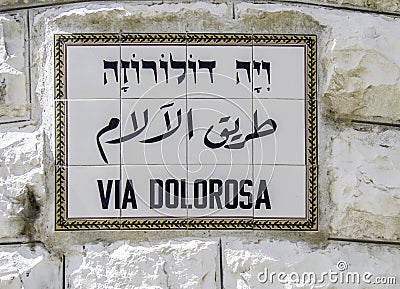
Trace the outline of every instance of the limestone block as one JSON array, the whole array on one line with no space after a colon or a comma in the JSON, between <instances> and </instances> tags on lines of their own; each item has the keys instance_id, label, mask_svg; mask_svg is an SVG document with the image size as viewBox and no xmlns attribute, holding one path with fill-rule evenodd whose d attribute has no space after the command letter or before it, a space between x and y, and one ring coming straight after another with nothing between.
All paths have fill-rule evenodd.
<instances>
[{"instance_id":1,"label":"limestone block","mask_svg":"<svg viewBox=\"0 0 400 289\"><path fill-rule=\"evenodd\" d=\"M342 8L343 7L352 9L382 12L394 13L396 14L400 13L400 5L398 1L394 0L383 0L385 1L379 0L308 0L304 1L296 0L290 0L293 2L307 3L319 5L323 5Z\"/></svg>"},{"instance_id":2,"label":"limestone block","mask_svg":"<svg viewBox=\"0 0 400 289\"><path fill-rule=\"evenodd\" d=\"M79 0L2 0L0 4L0 10L11 10L21 8L27 8L36 6L41 5L62 4L65 4L73 2L79 2Z\"/></svg>"},{"instance_id":3,"label":"limestone block","mask_svg":"<svg viewBox=\"0 0 400 289\"><path fill-rule=\"evenodd\" d=\"M365 120L398 123L400 119L400 56L398 52L399 40L397 36L400 28L400 19L383 16L339 10L294 5L238 3L235 7L238 31L250 31L256 33L299 33L316 34L318 38L318 94L322 113L328 118L348 120Z\"/></svg>"},{"instance_id":4,"label":"limestone block","mask_svg":"<svg viewBox=\"0 0 400 289\"><path fill-rule=\"evenodd\" d=\"M29 245L12 246L0 245L0 289L53 289L62 288L61 269L61 264L60 260L51 255L39 245L27 246Z\"/></svg>"},{"instance_id":5,"label":"limestone block","mask_svg":"<svg viewBox=\"0 0 400 289\"><path fill-rule=\"evenodd\" d=\"M400 122L400 114L399 110L400 106L400 68L398 64L384 55L377 49L364 49L359 45L338 50L334 52L327 58L330 64L328 67L329 73L327 90L323 93L329 108L336 117L343 118L366 120L372 120L388 122ZM388 38L388 44L392 41ZM387 48L386 53L391 52ZM394 56L394 50L391 55Z\"/></svg>"},{"instance_id":6,"label":"limestone block","mask_svg":"<svg viewBox=\"0 0 400 289\"><path fill-rule=\"evenodd\" d=\"M240 2L235 5L235 27L239 31L250 33L281 34L320 34L325 28L312 14L313 8L306 8L296 5L272 4L255 4L244 2Z\"/></svg>"},{"instance_id":7,"label":"limestone block","mask_svg":"<svg viewBox=\"0 0 400 289\"><path fill-rule=\"evenodd\" d=\"M0 123L29 119L30 113L30 105L27 82L28 76L27 53L26 37L26 22L25 18L19 14L12 15L4 14L0 14Z\"/></svg>"},{"instance_id":8,"label":"limestone block","mask_svg":"<svg viewBox=\"0 0 400 289\"><path fill-rule=\"evenodd\" d=\"M331 156L328 165L329 190L334 207L330 226L331 234L338 237L395 240L400 240L400 140L398 130L385 130L376 128L369 131L359 131L352 129L347 129L332 137L330 148Z\"/></svg>"},{"instance_id":9,"label":"limestone block","mask_svg":"<svg viewBox=\"0 0 400 289\"><path fill-rule=\"evenodd\" d=\"M73 5L63 6L56 6L56 8L42 8L36 9L34 22L34 26L44 24L48 28L47 33L75 32L106 32L110 33L127 32L174 32L197 31L196 29L201 28L205 30L219 30L230 27L223 22L231 18L232 9L229 2L225 3L215 4L205 2L183 3L166 3L161 5L156 2L147 1L139 2L126 2L122 3L104 2L99 1L92 4L84 3L78 3Z\"/></svg>"},{"instance_id":10,"label":"limestone block","mask_svg":"<svg viewBox=\"0 0 400 289\"><path fill-rule=\"evenodd\" d=\"M400 5L398 1L394 0L384 0L386 1L378 0L374 0L370 1L364 0L342 0L344 1L343 2L339 4L344 5L350 7L361 7L374 11L379 11L396 13L396 14L400 12Z\"/></svg>"},{"instance_id":11,"label":"limestone block","mask_svg":"<svg viewBox=\"0 0 400 289\"><path fill-rule=\"evenodd\" d=\"M320 60L323 67L320 71L320 89L322 104L326 108L325 115L330 117L348 120L364 120L397 123L400 121L399 107L400 79L400 56L397 51L398 43L397 32L400 28L400 21L395 18L391 18L375 15L344 12L334 16L324 15L320 21L331 28L330 35L326 40L325 49L321 52Z\"/></svg>"},{"instance_id":12,"label":"limestone block","mask_svg":"<svg viewBox=\"0 0 400 289\"><path fill-rule=\"evenodd\" d=\"M8 237L9 238L31 235L34 231L33 222L38 218L45 193L44 174L42 164L43 141L41 133L37 132L33 133L15 132L8 132L4 133L0 133L0 155L2 156L0 160L0 238Z\"/></svg>"},{"instance_id":13,"label":"limestone block","mask_svg":"<svg viewBox=\"0 0 400 289\"><path fill-rule=\"evenodd\" d=\"M330 7L347 8L358 10L362 10L380 12L384 12L396 14L400 14L400 5L397 0L330 0L289 0L289 2L297 2L303 4L325 5ZM3 0L0 4L0 9L11 9L29 7L40 5L63 4L73 3L80 2L86 2L83 0Z\"/></svg>"},{"instance_id":14,"label":"limestone block","mask_svg":"<svg viewBox=\"0 0 400 289\"><path fill-rule=\"evenodd\" d=\"M232 238L227 237L222 241L224 274L223 283L225 288L277 288L375 288L379 287L386 288L394 288L399 285L378 285L372 283L384 280L376 278L387 277L395 277L394 282L399 282L398 267L400 263L400 251L398 247L352 244L333 242L324 247L314 247L302 242L255 240ZM350 283L359 280L361 283ZM311 277L313 272L317 278ZM307 275L302 273L312 273ZM312 280L317 280L313 284Z\"/></svg>"},{"instance_id":15,"label":"limestone block","mask_svg":"<svg viewBox=\"0 0 400 289\"><path fill-rule=\"evenodd\" d=\"M78 252L73 253L67 257L67 276L68 288L84 289L93 288L192 288L218 288L219 282L217 277L218 261L218 242L214 240L185 240L177 242L171 241L154 244L147 243L136 245L121 241L107 245L103 243L86 245Z\"/></svg>"}]
</instances>

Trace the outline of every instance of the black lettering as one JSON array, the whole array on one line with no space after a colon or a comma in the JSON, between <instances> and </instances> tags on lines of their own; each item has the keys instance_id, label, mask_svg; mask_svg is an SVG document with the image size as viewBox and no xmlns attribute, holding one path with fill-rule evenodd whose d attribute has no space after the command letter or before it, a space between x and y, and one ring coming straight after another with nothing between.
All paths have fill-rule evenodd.
<instances>
[{"instance_id":1,"label":"black lettering","mask_svg":"<svg viewBox=\"0 0 400 289\"><path fill-rule=\"evenodd\" d=\"M108 209L110 198L112 186L113 180L109 180L107 181L107 185L106 194L104 194L104 190L103 181L101 180L97 180L98 187L100 195L101 202L102 204L102 209Z\"/></svg>"},{"instance_id":2,"label":"black lettering","mask_svg":"<svg viewBox=\"0 0 400 289\"><path fill-rule=\"evenodd\" d=\"M122 205L122 209L126 209L128 203L131 203L132 207L132 209L137 209L137 205L136 201L135 194L132 181L130 178L126 183L123 201Z\"/></svg>"},{"instance_id":3,"label":"black lettering","mask_svg":"<svg viewBox=\"0 0 400 289\"><path fill-rule=\"evenodd\" d=\"M120 180L115 180L115 209L120 209Z\"/></svg>"},{"instance_id":4,"label":"black lettering","mask_svg":"<svg viewBox=\"0 0 400 289\"><path fill-rule=\"evenodd\" d=\"M228 179L225 183L225 207L228 209L236 209L238 206L238 183L236 180L232 179Z\"/></svg>"},{"instance_id":5,"label":"black lettering","mask_svg":"<svg viewBox=\"0 0 400 289\"><path fill-rule=\"evenodd\" d=\"M159 179L151 179L150 182L150 209L159 209L162 207L163 203L163 181ZM158 188L158 190L155 189L156 185Z\"/></svg>"},{"instance_id":6,"label":"black lettering","mask_svg":"<svg viewBox=\"0 0 400 289\"><path fill-rule=\"evenodd\" d=\"M257 198L256 202L255 209L260 209L262 203L264 203L266 207L266 209L271 209L271 207L268 190L265 180L260 180L260 183Z\"/></svg>"},{"instance_id":7,"label":"black lettering","mask_svg":"<svg viewBox=\"0 0 400 289\"><path fill-rule=\"evenodd\" d=\"M245 209L251 209L253 205L252 200L252 196L251 191L245 191L245 185L252 186L253 186L253 184L251 180L241 180L240 183L240 193L239 191L240 196L247 197L247 203L243 202L245 201L240 201L239 206L240 204L240 208Z\"/></svg>"},{"instance_id":8,"label":"black lettering","mask_svg":"<svg viewBox=\"0 0 400 289\"><path fill-rule=\"evenodd\" d=\"M180 183L181 183L181 208L188 208L187 204L186 191L186 182L183 178Z\"/></svg>"},{"instance_id":9,"label":"black lettering","mask_svg":"<svg viewBox=\"0 0 400 289\"><path fill-rule=\"evenodd\" d=\"M167 179L165 183L166 203L166 207L169 208L177 208L179 204L179 184L178 180L174 179ZM171 201L172 199L172 203Z\"/></svg>"},{"instance_id":10,"label":"black lettering","mask_svg":"<svg viewBox=\"0 0 400 289\"><path fill-rule=\"evenodd\" d=\"M222 209L221 197L222 193L222 189L223 183L221 180L217 179L210 179L209 181L210 207L211 209L215 209L214 208L215 201L217 203L217 207L218 209ZM216 185L216 189L215 187Z\"/></svg>"},{"instance_id":11,"label":"black lettering","mask_svg":"<svg viewBox=\"0 0 400 289\"><path fill-rule=\"evenodd\" d=\"M207 183L206 181L201 179L197 179L194 183L194 204L195 208L206 208L207 204ZM201 188L202 197L200 197L200 189L199 187L201 183L202 190ZM201 202L200 200L201 198Z\"/></svg>"},{"instance_id":12,"label":"black lettering","mask_svg":"<svg viewBox=\"0 0 400 289\"><path fill-rule=\"evenodd\" d=\"M103 60L103 64L104 70L106 69L110 69L113 70L115 77L116 82L118 82L118 61L111 61ZM105 86L108 83L107 76L106 72L104 71L104 79L103 81Z\"/></svg>"}]
</instances>

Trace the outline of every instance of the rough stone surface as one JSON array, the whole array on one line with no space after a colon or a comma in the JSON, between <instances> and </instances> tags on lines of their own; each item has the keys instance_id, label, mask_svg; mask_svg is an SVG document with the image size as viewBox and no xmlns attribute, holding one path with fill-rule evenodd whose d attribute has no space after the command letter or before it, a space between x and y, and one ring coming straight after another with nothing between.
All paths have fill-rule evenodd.
<instances>
[{"instance_id":1,"label":"rough stone surface","mask_svg":"<svg viewBox=\"0 0 400 289\"><path fill-rule=\"evenodd\" d=\"M400 158L395 148L398 141L395 130L382 135L377 132L367 132L363 134L352 129L348 130L346 140L350 143L354 139L353 149L356 153L360 144L372 151L365 153L365 158L353 158L351 154L340 153L329 149L329 144L324 145L332 133L337 138L337 127L332 123L338 119L347 121L358 120L396 122L400 121L399 80L400 58L396 48L398 39L395 35L400 28L400 22L396 19L359 13L341 12L323 9L319 10L282 5L240 3L235 6L237 19L240 30L252 27L254 32L265 33L278 33L279 28L284 33L313 33L317 33L319 38L319 99L321 118L319 125L320 171L319 186L320 200L330 199L336 209L328 213L332 215L329 232L340 237L399 240L399 224L398 213L400 209L398 185L393 187L394 180L400 179L396 168L396 160ZM357 182L359 178L357 174L360 167L370 167L375 166L374 171L368 170L373 183ZM380 147L380 139L386 136L389 140L389 133L392 138L388 141L389 149ZM349 199L347 195L351 196L355 190L364 192L362 197ZM372 152L380 148L379 157L375 158ZM329 205L320 203L321 211ZM379 178L379 186L374 183L374 178ZM325 167L327 157L331 166ZM369 142L363 144L363 138ZM392 209L386 211L387 206Z\"/></svg>"},{"instance_id":2,"label":"rough stone surface","mask_svg":"<svg viewBox=\"0 0 400 289\"><path fill-rule=\"evenodd\" d=\"M396 0L285 0L285 2L303 3L307 3L317 5L321 5L340 8L346 8L355 9L378 12L383 12L396 14L400 14L400 3ZM0 4L0 10L7 10L11 9L45 5L64 4L82 2L89 2L86 0L3 0ZM155 0L150 2L156 2Z\"/></svg>"},{"instance_id":3,"label":"rough stone surface","mask_svg":"<svg viewBox=\"0 0 400 289\"><path fill-rule=\"evenodd\" d=\"M6 133L0 133L0 155L2 156L0 160L0 238L9 237L17 237L21 235L31 236L34 232L34 228L33 223L40 213L40 208L43 204L45 195L45 189L42 152L43 152L43 138L41 133L37 132L33 133L25 132L8 132Z\"/></svg>"},{"instance_id":4,"label":"rough stone surface","mask_svg":"<svg viewBox=\"0 0 400 289\"><path fill-rule=\"evenodd\" d=\"M396 52L394 40L391 33L396 33L400 27L400 22L396 23L388 22L386 28L377 26L370 28L369 35L365 35L365 41L364 48L362 43L339 43L325 60L325 61L331 65L327 65L327 88L324 94L324 98L328 106L329 112L333 113L335 117L349 119L374 120L388 122L400 122L400 116L399 109L400 105L399 97L400 93L400 58Z\"/></svg>"},{"instance_id":5,"label":"rough stone surface","mask_svg":"<svg viewBox=\"0 0 400 289\"><path fill-rule=\"evenodd\" d=\"M286 33L311 34L324 33L326 27L315 18L310 12L315 9L303 8L296 6L292 6L281 4L255 4L244 2L235 4L235 24L241 31L259 33L273 34Z\"/></svg>"},{"instance_id":6,"label":"rough stone surface","mask_svg":"<svg viewBox=\"0 0 400 289\"><path fill-rule=\"evenodd\" d=\"M26 27L25 18L18 14L14 15L0 14L0 123L8 122L18 120L29 119L29 114L30 108L27 81L28 73L26 41L25 43L26 33Z\"/></svg>"},{"instance_id":7,"label":"rough stone surface","mask_svg":"<svg viewBox=\"0 0 400 289\"><path fill-rule=\"evenodd\" d=\"M392 122L400 122L399 106L400 80L400 56L398 52L398 39L397 35L400 28L400 22L398 18L391 18L368 14L327 9L284 5L239 3L235 6L237 25L240 30L262 33L305 33L318 34L318 44L319 64L318 69L319 95L322 111L326 118L349 120L353 119Z\"/></svg>"},{"instance_id":8,"label":"rough stone surface","mask_svg":"<svg viewBox=\"0 0 400 289\"><path fill-rule=\"evenodd\" d=\"M0 289L55 289L62 288L62 283L60 279L61 264L60 260L51 255L39 245L26 246L25 244L20 246L0 246Z\"/></svg>"},{"instance_id":9,"label":"rough stone surface","mask_svg":"<svg viewBox=\"0 0 400 289\"><path fill-rule=\"evenodd\" d=\"M394 247L371 245L362 245L331 242L325 247L311 247L307 244L301 242L244 240L243 239L227 238L222 243L224 276L223 283L225 288L346 288L378 288L376 284L368 284L362 283L362 273L367 272L372 274L370 281L375 281L375 277L396 277L397 285L400 279L397 268L400 264L400 251L398 247ZM361 274L360 284L346 284L329 280L329 277L325 276L325 281L314 285L306 282L296 284L290 280L296 280L296 275L288 277L282 277L287 283L280 283L276 276L263 283L258 280L264 281L265 275L258 276L262 272L268 272L268 277L273 272L277 273L282 272L289 274L293 273L301 274L305 272L314 272L320 281L322 272L329 272L329 271L341 273L355 272ZM396 285L380 285L379 288L397 288ZM339 268L346 268L344 263L339 261L345 261L348 268L340 272ZM336 275L340 278L340 274Z\"/></svg>"},{"instance_id":10,"label":"rough stone surface","mask_svg":"<svg viewBox=\"0 0 400 289\"><path fill-rule=\"evenodd\" d=\"M3 10L11 10L19 8L27 8L31 7L47 5L60 4L64 4L80 2L86 2L88 1L80 0L2 0L0 4L0 11Z\"/></svg>"},{"instance_id":11,"label":"rough stone surface","mask_svg":"<svg viewBox=\"0 0 400 289\"><path fill-rule=\"evenodd\" d=\"M169 241L157 244L146 244L135 245L123 241L114 243L110 245L100 244L85 245L83 249L68 256L67 271L67 288L85 289L94 288L102 289L107 288L219 288L218 265L218 242L214 240L187 240L178 242Z\"/></svg>"},{"instance_id":12,"label":"rough stone surface","mask_svg":"<svg viewBox=\"0 0 400 289\"><path fill-rule=\"evenodd\" d=\"M362 239L400 240L400 139L398 130L389 130L375 129L371 131L358 131L351 129L347 129L332 137L331 150L331 158L328 164L331 200L334 204L334 209L332 213L331 232L333 236Z\"/></svg>"},{"instance_id":13,"label":"rough stone surface","mask_svg":"<svg viewBox=\"0 0 400 289\"><path fill-rule=\"evenodd\" d=\"M55 7L35 10L32 14L32 49L37 52L32 57L34 73L33 77L34 97L41 107L34 113L45 131L46 155L44 163L49 191L54 192L53 158L54 154L53 99L53 33L84 32L117 32L121 30L131 32L192 32L196 31L229 32L234 31L264 33L316 33L319 37L319 94L323 117L320 123L320 161L324 162L329 157L328 152L324 149L330 122L335 119L381 118L393 121L397 119L398 112L395 108L398 101L395 92L391 94L386 91L379 94L380 100L368 105L373 100L367 97L369 92L385 87L390 91L396 91L398 80L397 71L400 64L400 57L396 51L396 37L399 26L398 20L380 16L295 5L238 3L231 7L229 3L212 4L204 2L154 5L129 3L93 4L78 4L65 7ZM327 184L322 175L320 179L321 220L325 220L325 215L329 209ZM53 199L45 204L44 212L49 212L40 222L45 224L53 221ZM46 238L53 242L67 242L68 238L58 238L52 231L52 226L47 226ZM86 236L86 241L97 238L99 234L80 234L79 237ZM351 83L353 74L360 86L356 87ZM101 234L113 241L115 236L108 234ZM327 222L321 222L320 228L323 232ZM353 46L358 53L350 53ZM337 85L345 87L341 90L337 89ZM235 17L231 14L234 7ZM343 23L344 18L350 23ZM353 73L354 68L358 74Z\"/></svg>"},{"instance_id":14,"label":"rough stone surface","mask_svg":"<svg viewBox=\"0 0 400 289\"><path fill-rule=\"evenodd\" d=\"M222 274L225 288L271 288L257 281L257 276L267 265L270 270L291 272L335 270L338 261L343 260L349 264L349 270L388 276L398 274L400 255L398 247L386 245L358 245L326 241L327 236L363 240L400 241L400 171L398 163L400 158L398 130L349 125L349 120L364 120L396 123L400 121L400 89L399 18L291 3L296 0L256 4L245 2L152 2L112 1L83 3L34 9L29 11L31 28L32 120L29 126L23 128L16 124L0 125L0 241L27 238L43 242L51 254L36 246L34 251L25 246L15 247L0 245L0 288L61 288L59 256L66 254L66 288L219 288ZM320 233L202 231L102 232L54 232L54 138L53 37L55 33L92 32L206 32L305 33L318 35L319 151ZM0 122L15 120L29 115L26 87L26 36L24 10L15 15L0 15ZM399 8L396 1L309 0L311 4L321 2L331 5L350 6L397 12ZM63 2L59 0L5 0L0 5L0 10L6 7ZM223 237L223 273L219 272L219 244L216 237ZM318 287L286 285L279 284L276 288L314 288ZM324 284L317 288L349 288L336 284ZM376 288L370 286L353 288Z\"/></svg>"},{"instance_id":15,"label":"rough stone surface","mask_svg":"<svg viewBox=\"0 0 400 289\"><path fill-rule=\"evenodd\" d=\"M297 2L315 4L320 5L320 4L328 6L350 8L370 11L383 12L395 13L396 14L400 13L400 3L396 0L308 0L304 1L296 0L288 0L292 2Z\"/></svg>"}]
</instances>

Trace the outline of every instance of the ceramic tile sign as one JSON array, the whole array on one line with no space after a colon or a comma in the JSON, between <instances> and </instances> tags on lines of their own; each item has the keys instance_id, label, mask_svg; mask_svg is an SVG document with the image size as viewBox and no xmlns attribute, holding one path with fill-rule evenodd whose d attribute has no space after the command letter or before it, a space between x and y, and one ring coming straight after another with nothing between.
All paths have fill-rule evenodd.
<instances>
[{"instance_id":1,"label":"ceramic tile sign","mask_svg":"<svg viewBox=\"0 0 400 289\"><path fill-rule=\"evenodd\" d=\"M163 229L230 229L317 230L317 138L316 35L212 34L119 34L61 34L55 36L55 190L56 230L140 230Z\"/></svg>"}]
</instances>

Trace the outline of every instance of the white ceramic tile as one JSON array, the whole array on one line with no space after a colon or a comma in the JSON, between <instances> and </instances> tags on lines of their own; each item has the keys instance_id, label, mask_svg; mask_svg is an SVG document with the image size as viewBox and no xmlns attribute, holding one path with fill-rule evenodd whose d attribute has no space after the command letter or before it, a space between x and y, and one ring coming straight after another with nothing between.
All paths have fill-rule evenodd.
<instances>
[{"instance_id":1,"label":"white ceramic tile","mask_svg":"<svg viewBox=\"0 0 400 289\"><path fill-rule=\"evenodd\" d=\"M67 218L120 218L120 210L118 207L118 199L120 195L120 189L119 185L120 175L120 166L110 166L106 167L102 166L77 166L73 167L67 167L68 180L67 197Z\"/></svg>"},{"instance_id":2,"label":"white ceramic tile","mask_svg":"<svg viewBox=\"0 0 400 289\"><path fill-rule=\"evenodd\" d=\"M217 218L223 217L236 218L253 218L253 201L252 166L248 165L189 165L188 202L188 217Z\"/></svg>"},{"instance_id":3,"label":"white ceramic tile","mask_svg":"<svg viewBox=\"0 0 400 289\"><path fill-rule=\"evenodd\" d=\"M119 45L86 45L84 46L70 45L66 48L66 89L68 99L99 99L109 98L116 99L120 98L119 70L120 50Z\"/></svg>"},{"instance_id":4,"label":"white ceramic tile","mask_svg":"<svg viewBox=\"0 0 400 289\"><path fill-rule=\"evenodd\" d=\"M256 200L259 199L259 206L255 200L254 213L254 218L306 218L306 166L256 165L254 167L255 190L254 192ZM267 207L269 201L270 208Z\"/></svg>"},{"instance_id":5,"label":"white ceramic tile","mask_svg":"<svg viewBox=\"0 0 400 289\"><path fill-rule=\"evenodd\" d=\"M306 76L305 71L305 46L253 46L254 59L254 66L253 73L254 81L253 88L255 97L262 98L278 98L301 99L305 99L305 80ZM260 66L259 73L256 66Z\"/></svg>"},{"instance_id":6,"label":"white ceramic tile","mask_svg":"<svg viewBox=\"0 0 400 289\"><path fill-rule=\"evenodd\" d=\"M251 76L252 46L232 46L214 45L210 46L206 45L201 46L195 45L189 45L187 54L188 58L188 67L190 63L193 68L188 68L188 98L251 98ZM237 70L237 62L239 67Z\"/></svg>"},{"instance_id":7,"label":"white ceramic tile","mask_svg":"<svg viewBox=\"0 0 400 289\"><path fill-rule=\"evenodd\" d=\"M126 208L122 207L122 218L186 218L187 214L187 209L185 204L186 198L186 168L178 165L165 166L159 165L150 166L142 165L135 166L122 166L123 182L122 187L126 187L127 182L131 182L134 190L136 205L136 209L133 208L132 202L126 202ZM123 189L123 197L127 193L127 198L133 199L132 193Z\"/></svg>"},{"instance_id":8,"label":"white ceramic tile","mask_svg":"<svg viewBox=\"0 0 400 289\"><path fill-rule=\"evenodd\" d=\"M159 99L124 99L122 102L122 164L184 164L186 161L186 130L187 124L186 103L186 99L173 99L169 100ZM157 136L161 136L164 138L156 140ZM170 122L168 126L165 114ZM135 127L135 118L136 120L136 130Z\"/></svg>"},{"instance_id":9,"label":"white ceramic tile","mask_svg":"<svg viewBox=\"0 0 400 289\"><path fill-rule=\"evenodd\" d=\"M169 45L141 44L131 45L121 45L121 57L122 57L121 72L122 76L121 81L121 98L168 98L185 97L186 87L186 75L185 71L186 65L186 45Z\"/></svg>"},{"instance_id":10,"label":"white ceramic tile","mask_svg":"<svg viewBox=\"0 0 400 289\"><path fill-rule=\"evenodd\" d=\"M193 129L192 127L193 135L188 137L188 159L190 164L247 164L251 163L252 149L251 142L245 142L245 138L252 130L252 99L188 99L188 110L192 109ZM235 125L238 120L238 126ZM241 142L244 145L240 146Z\"/></svg>"},{"instance_id":11,"label":"white ceramic tile","mask_svg":"<svg viewBox=\"0 0 400 289\"><path fill-rule=\"evenodd\" d=\"M67 101L67 138L68 146L67 150L68 156L68 165L95 165L120 164L120 143L111 144L107 142L120 137L120 100L80 100L78 101ZM103 148L105 158L102 156L100 147ZM101 143L99 148L97 140Z\"/></svg>"},{"instance_id":12,"label":"white ceramic tile","mask_svg":"<svg viewBox=\"0 0 400 289\"><path fill-rule=\"evenodd\" d=\"M305 165L305 106L304 100L297 100L255 99L253 102L255 112L257 110L258 127L260 127L258 132L261 136L262 132L273 130L273 126L267 123L264 127L262 124L270 118L276 123L276 130L274 133L253 139L254 159L254 164L288 164Z\"/></svg>"}]
</instances>

